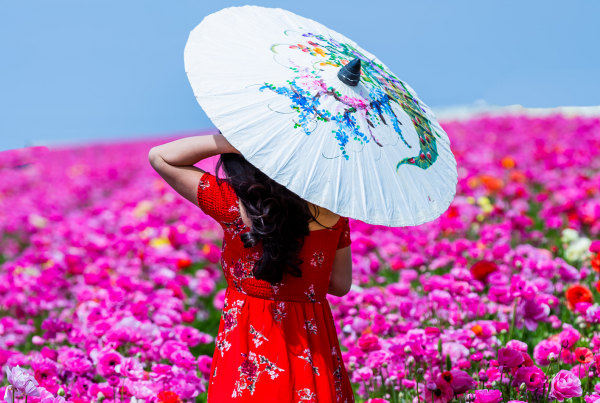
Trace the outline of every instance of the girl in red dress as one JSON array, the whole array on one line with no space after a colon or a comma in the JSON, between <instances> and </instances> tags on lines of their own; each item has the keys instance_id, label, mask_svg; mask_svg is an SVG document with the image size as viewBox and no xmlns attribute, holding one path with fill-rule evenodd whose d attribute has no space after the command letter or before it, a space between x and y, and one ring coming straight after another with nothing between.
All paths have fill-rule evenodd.
<instances>
[{"instance_id":1,"label":"girl in red dress","mask_svg":"<svg viewBox=\"0 0 600 403\"><path fill-rule=\"evenodd\" d=\"M336 331L326 293L342 297L350 290L352 265L348 219L307 202L266 176L247 161L221 134L185 138L153 148L149 154L150 163L169 185L184 197L198 206L221 225L224 231L221 263L228 286L213 358L207 397L209 403L234 402L257 402L350 403L354 401L352 388L343 362ZM218 178L193 166L200 160L220 154L217 171L223 170L224 179Z\"/></svg>"}]
</instances>

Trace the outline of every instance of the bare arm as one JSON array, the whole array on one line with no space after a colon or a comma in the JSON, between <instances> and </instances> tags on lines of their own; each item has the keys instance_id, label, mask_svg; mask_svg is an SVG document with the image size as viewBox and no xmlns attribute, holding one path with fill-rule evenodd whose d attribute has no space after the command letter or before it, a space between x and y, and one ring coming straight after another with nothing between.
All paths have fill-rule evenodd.
<instances>
[{"instance_id":1,"label":"bare arm","mask_svg":"<svg viewBox=\"0 0 600 403\"><path fill-rule=\"evenodd\" d=\"M340 297L346 295L350 290L352 283L352 258L350 245L337 251L334 260L329 287L328 293Z\"/></svg>"},{"instance_id":2,"label":"bare arm","mask_svg":"<svg viewBox=\"0 0 600 403\"><path fill-rule=\"evenodd\" d=\"M148 155L150 164L157 172L172 188L189 201L197 205L197 189L198 183L204 172L204 171L192 165L202 160L219 154L228 153L240 153L220 134L216 135L198 136L184 138L158 146L154 147L150 150Z\"/></svg>"}]
</instances>

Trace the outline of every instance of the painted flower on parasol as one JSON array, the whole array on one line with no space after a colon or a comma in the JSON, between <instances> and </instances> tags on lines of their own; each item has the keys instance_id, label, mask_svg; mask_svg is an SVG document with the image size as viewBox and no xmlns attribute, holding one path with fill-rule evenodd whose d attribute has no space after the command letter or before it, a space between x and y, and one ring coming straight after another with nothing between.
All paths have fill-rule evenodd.
<instances>
[{"instance_id":1,"label":"painted flower on parasol","mask_svg":"<svg viewBox=\"0 0 600 403\"><path fill-rule=\"evenodd\" d=\"M316 22L283 10L246 6L228 8L207 17L192 32L185 49L186 70L197 100L220 131L249 161L270 177L307 200L341 215L371 223L392 226L416 225L435 219L447 209L456 192L457 172L448 137L429 108L420 100L414 90L390 71L384 63L349 39ZM391 41L389 45L401 48L401 44Z\"/></svg>"}]
</instances>

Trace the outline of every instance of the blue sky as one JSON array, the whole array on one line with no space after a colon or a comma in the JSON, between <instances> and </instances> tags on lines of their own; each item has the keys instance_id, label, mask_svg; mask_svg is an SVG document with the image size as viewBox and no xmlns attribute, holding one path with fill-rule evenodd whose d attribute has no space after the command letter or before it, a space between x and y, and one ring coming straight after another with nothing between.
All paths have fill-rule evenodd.
<instances>
[{"instance_id":1,"label":"blue sky","mask_svg":"<svg viewBox=\"0 0 600 403\"><path fill-rule=\"evenodd\" d=\"M58 140L62 141L107 140L192 132L213 127L195 99L184 71L183 52L189 33L207 15L226 7L253 4L268 7L280 7L317 21L351 38L388 65L394 73L413 87L424 102L433 107L467 104L480 100L499 105L520 104L527 107L584 106L600 105L599 1L508 0L498 1L464 0L389 0L354 1L328 0L276 1L172 0L4 0L0 5L0 150L23 147L34 142Z\"/></svg>"}]
</instances>

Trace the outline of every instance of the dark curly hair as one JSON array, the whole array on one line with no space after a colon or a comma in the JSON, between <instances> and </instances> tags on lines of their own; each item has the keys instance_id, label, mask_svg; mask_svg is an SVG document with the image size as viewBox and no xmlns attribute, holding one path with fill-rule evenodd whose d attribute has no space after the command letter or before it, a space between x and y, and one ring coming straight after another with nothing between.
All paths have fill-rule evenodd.
<instances>
[{"instance_id":1,"label":"dark curly hair","mask_svg":"<svg viewBox=\"0 0 600 403\"><path fill-rule=\"evenodd\" d=\"M244 208L248 217L252 222L251 231L240 235L245 248L253 247L262 243L263 250L262 257L256 263L254 269L254 277L275 284L281 282L285 272L300 278L302 274L300 267L302 261L298 256L303 244L304 237L309 235L309 222L317 219L310 209L308 203L297 195L268 177L239 154L227 153L220 156L216 168L216 172L219 183L226 182L231 185ZM220 169L224 172L226 178L219 178Z\"/></svg>"}]
</instances>

